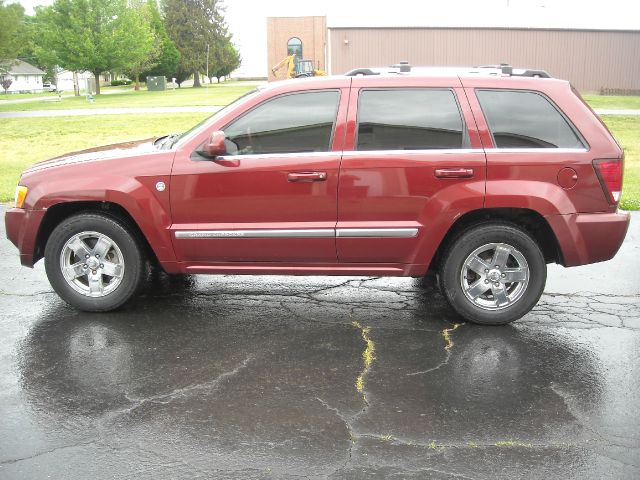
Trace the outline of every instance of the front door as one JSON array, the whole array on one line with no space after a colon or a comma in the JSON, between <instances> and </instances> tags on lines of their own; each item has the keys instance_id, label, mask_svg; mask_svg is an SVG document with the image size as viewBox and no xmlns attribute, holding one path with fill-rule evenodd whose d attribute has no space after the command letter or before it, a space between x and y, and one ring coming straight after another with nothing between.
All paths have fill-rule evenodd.
<instances>
[{"instance_id":1,"label":"front door","mask_svg":"<svg viewBox=\"0 0 640 480\"><path fill-rule=\"evenodd\" d=\"M335 231L339 166L344 135L335 135L336 124L345 121L349 90L316 90L275 96L250 109L222 128L226 136L227 154L212 160L200 157L196 150L177 152L171 179L172 236L177 256L181 261L196 264L235 262L336 262Z\"/></svg>"}]
</instances>

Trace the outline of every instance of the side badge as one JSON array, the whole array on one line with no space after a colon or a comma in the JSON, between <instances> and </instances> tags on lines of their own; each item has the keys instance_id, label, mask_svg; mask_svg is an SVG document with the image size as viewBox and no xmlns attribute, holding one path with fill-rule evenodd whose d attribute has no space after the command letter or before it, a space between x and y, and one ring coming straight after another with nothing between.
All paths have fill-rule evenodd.
<instances>
[{"instance_id":1,"label":"side badge","mask_svg":"<svg viewBox=\"0 0 640 480\"><path fill-rule=\"evenodd\" d=\"M155 188L160 192L164 191L166 187L165 183L161 181L160 181L156 183Z\"/></svg>"}]
</instances>

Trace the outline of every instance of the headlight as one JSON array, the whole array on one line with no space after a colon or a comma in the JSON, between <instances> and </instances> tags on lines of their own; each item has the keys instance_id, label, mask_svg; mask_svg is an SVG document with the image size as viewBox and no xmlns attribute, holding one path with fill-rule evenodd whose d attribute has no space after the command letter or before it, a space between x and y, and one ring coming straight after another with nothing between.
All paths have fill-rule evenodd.
<instances>
[{"instance_id":1,"label":"headlight","mask_svg":"<svg viewBox=\"0 0 640 480\"><path fill-rule=\"evenodd\" d=\"M15 198L15 207L18 208L22 208L28 191L28 188L24 186L19 185L16 187Z\"/></svg>"}]
</instances>

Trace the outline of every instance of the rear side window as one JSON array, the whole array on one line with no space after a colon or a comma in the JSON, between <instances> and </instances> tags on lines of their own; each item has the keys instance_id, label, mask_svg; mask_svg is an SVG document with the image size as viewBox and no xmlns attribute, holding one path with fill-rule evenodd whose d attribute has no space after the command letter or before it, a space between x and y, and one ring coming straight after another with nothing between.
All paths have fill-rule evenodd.
<instances>
[{"instance_id":1,"label":"rear side window","mask_svg":"<svg viewBox=\"0 0 640 480\"><path fill-rule=\"evenodd\" d=\"M456 149L463 148L467 142L460 110L454 93L447 89L419 89L364 90L360 92L358 104L358 122L356 150L406 150L429 149Z\"/></svg>"},{"instance_id":2,"label":"rear side window","mask_svg":"<svg viewBox=\"0 0 640 480\"><path fill-rule=\"evenodd\" d=\"M498 148L584 148L585 146L570 124L552 103L544 96L536 92L500 90L477 90L476 93L494 139L494 145Z\"/></svg>"},{"instance_id":3,"label":"rear side window","mask_svg":"<svg viewBox=\"0 0 640 480\"><path fill-rule=\"evenodd\" d=\"M225 131L227 152L231 155L263 154L278 153L326 152L330 150L333 129L336 118L340 94L339 91L319 91L292 94L278 97L261 104L226 127Z\"/></svg>"}]
</instances>

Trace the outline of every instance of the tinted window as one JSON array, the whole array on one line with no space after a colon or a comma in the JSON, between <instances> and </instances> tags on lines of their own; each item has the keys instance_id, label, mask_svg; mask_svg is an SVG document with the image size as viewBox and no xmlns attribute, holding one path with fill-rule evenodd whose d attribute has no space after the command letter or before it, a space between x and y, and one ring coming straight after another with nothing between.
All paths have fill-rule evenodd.
<instances>
[{"instance_id":1,"label":"tinted window","mask_svg":"<svg viewBox=\"0 0 640 480\"><path fill-rule=\"evenodd\" d=\"M394 89L390 90L363 90L360 94L358 105L358 127L357 150L401 150L462 148L464 141L462 117L454 93L450 90L426 89Z\"/></svg>"},{"instance_id":2,"label":"tinted window","mask_svg":"<svg viewBox=\"0 0 640 480\"><path fill-rule=\"evenodd\" d=\"M544 96L534 92L514 91L478 90L477 95L493 136L496 147L501 148L584 148L583 144L562 115Z\"/></svg>"},{"instance_id":3,"label":"tinted window","mask_svg":"<svg viewBox=\"0 0 640 480\"><path fill-rule=\"evenodd\" d=\"M332 133L337 111L340 93L336 91L323 91L319 92L307 92L277 97L258 106L225 128L227 152L232 155L307 152L320 152L329 151Z\"/></svg>"}]
</instances>

